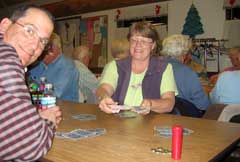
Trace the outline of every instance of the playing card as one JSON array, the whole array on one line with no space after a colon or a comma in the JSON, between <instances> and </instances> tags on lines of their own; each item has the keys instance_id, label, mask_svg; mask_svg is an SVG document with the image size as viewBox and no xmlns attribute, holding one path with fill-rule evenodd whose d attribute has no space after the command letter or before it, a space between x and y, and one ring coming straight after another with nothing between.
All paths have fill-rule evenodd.
<instances>
[{"instance_id":1,"label":"playing card","mask_svg":"<svg viewBox=\"0 0 240 162\"><path fill-rule=\"evenodd\" d=\"M73 120L74 119L81 120L96 120L96 115L88 114L75 114L77 115L72 115Z\"/></svg>"},{"instance_id":2,"label":"playing card","mask_svg":"<svg viewBox=\"0 0 240 162\"><path fill-rule=\"evenodd\" d=\"M121 109L120 110L120 105L111 105L109 106L113 111L113 113L119 113Z\"/></svg>"},{"instance_id":3,"label":"playing card","mask_svg":"<svg viewBox=\"0 0 240 162\"><path fill-rule=\"evenodd\" d=\"M106 130L103 128L97 128L93 129L77 129L70 132L64 133L66 132L57 132L55 133L56 137L61 138L66 138L74 140L77 140L85 138L94 137L102 135L106 133Z\"/></svg>"},{"instance_id":4,"label":"playing card","mask_svg":"<svg viewBox=\"0 0 240 162\"><path fill-rule=\"evenodd\" d=\"M165 127L161 127L155 126L157 127L154 127L155 132L156 131L155 135L162 136L160 137L165 137L167 138L172 136L172 128L167 126ZM194 131L187 128L184 128L183 131L183 135L188 135L194 132Z\"/></svg>"},{"instance_id":5,"label":"playing card","mask_svg":"<svg viewBox=\"0 0 240 162\"><path fill-rule=\"evenodd\" d=\"M124 105L118 105L120 106L120 110L131 110L132 106Z\"/></svg>"},{"instance_id":6,"label":"playing card","mask_svg":"<svg viewBox=\"0 0 240 162\"><path fill-rule=\"evenodd\" d=\"M139 106L134 106L130 109L134 112L139 113L149 113L150 111L150 109Z\"/></svg>"},{"instance_id":7,"label":"playing card","mask_svg":"<svg viewBox=\"0 0 240 162\"><path fill-rule=\"evenodd\" d=\"M91 135L92 132L89 131L84 129L77 129L70 132L71 133L78 134L82 137L89 137L87 136Z\"/></svg>"},{"instance_id":8,"label":"playing card","mask_svg":"<svg viewBox=\"0 0 240 162\"><path fill-rule=\"evenodd\" d=\"M118 116L121 118L133 118L137 117L137 114L134 112L128 111L125 111L121 112L115 115Z\"/></svg>"},{"instance_id":9,"label":"playing card","mask_svg":"<svg viewBox=\"0 0 240 162\"><path fill-rule=\"evenodd\" d=\"M68 138L75 140L77 140L81 138L86 138L86 134L88 134L84 132L84 133L71 132L69 133L64 134L65 137Z\"/></svg>"},{"instance_id":10,"label":"playing card","mask_svg":"<svg viewBox=\"0 0 240 162\"><path fill-rule=\"evenodd\" d=\"M66 133L60 132L55 132L55 137L62 138L67 138L63 135Z\"/></svg>"},{"instance_id":11,"label":"playing card","mask_svg":"<svg viewBox=\"0 0 240 162\"><path fill-rule=\"evenodd\" d=\"M91 136L97 136L102 135L106 133L106 130L103 128L98 128L94 129L87 129L87 131L91 132Z\"/></svg>"}]
</instances>

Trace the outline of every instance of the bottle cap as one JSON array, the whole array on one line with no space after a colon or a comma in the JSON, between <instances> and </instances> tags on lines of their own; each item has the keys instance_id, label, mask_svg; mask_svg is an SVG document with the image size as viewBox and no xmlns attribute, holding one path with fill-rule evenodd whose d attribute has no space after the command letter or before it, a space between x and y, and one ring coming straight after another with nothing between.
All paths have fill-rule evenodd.
<instances>
[{"instance_id":1,"label":"bottle cap","mask_svg":"<svg viewBox=\"0 0 240 162\"><path fill-rule=\"evenodd\" d=\"M36 91L38 89L38 85L36 83L32 83L30 86L31 89Z\"/></svg>"},{"instance_id":2,"label":"bottle cap","mask_svg":"<svg viewBox=\"0 0 240 162\"><path fill-rule=\"evenodd\" d=\"M46 77L40 77L40 81L42 82L46 82Z\"/></svg>"},{"instance_id":3,"label":"bottle cap","mask_svg":"<svg viewBox=\"0 0 240 162\"><path fill-rule=\"evenodd\" d=\"M54 86L50 83L46 83L48 84L45 84L45 88L48 89L52 89L53 87Z\"/></svg>"}]
</instances>

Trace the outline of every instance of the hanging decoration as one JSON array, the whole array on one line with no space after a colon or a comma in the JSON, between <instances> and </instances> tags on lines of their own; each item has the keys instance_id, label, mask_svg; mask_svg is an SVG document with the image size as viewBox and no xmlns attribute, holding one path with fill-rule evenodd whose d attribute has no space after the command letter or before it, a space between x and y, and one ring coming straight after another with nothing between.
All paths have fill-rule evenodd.
<instances>
[{"instance_id":1,"label":"hanging decoration","mask_svg":"<svg viewBox=\"0 0 240 162\"><path fill-rule=\"evenodd\" d=\"M230 4L232 8L235 2L235 0L229 0L229 4Z\"/></svg>"},{"instance_id":2,"label":"hanging decoration","mask_svg":"<svg viewBox=\"0 0 240 162\"><path fill-rule=\"evenodd\" d=\"M185 19L185 25L184 23L182 34L187 35L191 38L195 38L196 35L204 33L203 26L201 22L201 19L195 6L193 5L195 4L192 4L187 14L187 17Z\"/></svg>"},{"instance_id":3,"label":"hanging decoration","mask_svg":"<svg viewBox=\"0 0 240 162\"><path fill-rule=\"evenodd\" d=\"M119 19L121 14L121 10L119 9L117 9L116 12L117 12L116 16L116 20L118 20Z\"/></svg>"},{"instance_id":4,"label":"hanging decoration","mask_svg":"<svg viewBox=\"0 0 240 162\"><path fill-rule=\"evenodd\" d=\"M155 12L156 16L159 16L160 15L160 11L161 7L160 5L156 5L155 8Z\"/></svg>"}]
</instances>

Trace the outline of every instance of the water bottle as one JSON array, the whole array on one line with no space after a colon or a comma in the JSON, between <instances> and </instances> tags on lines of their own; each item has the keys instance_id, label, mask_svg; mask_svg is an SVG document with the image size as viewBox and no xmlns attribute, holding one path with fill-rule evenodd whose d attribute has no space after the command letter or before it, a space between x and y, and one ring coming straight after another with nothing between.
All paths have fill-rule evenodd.
<instances>
[{"instance_id":1,"label":"water bottle","mask_svg":"<svg viewBox=\"0 0 240 162\"><path fill-rule=\"evenodd\" d=\"M43 96L41 98L41 109L44 110L48 109L56 105L56 97L54 93L53 86L52 84L48 83L46 83L45 86Z\"/></svg>"}]
</instances>

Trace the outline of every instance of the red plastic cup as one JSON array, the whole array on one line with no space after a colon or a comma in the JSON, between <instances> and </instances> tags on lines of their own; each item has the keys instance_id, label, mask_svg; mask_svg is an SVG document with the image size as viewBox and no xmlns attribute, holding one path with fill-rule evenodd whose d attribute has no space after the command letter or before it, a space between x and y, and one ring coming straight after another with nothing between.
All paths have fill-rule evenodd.
<instances>
[{"instance_id":1,"label":"red plastic cup","mask_svg":"<svg viewBox=\"0 0 240 162\"><path fill-rule=\"evenodd\" d=\"M182 139L183 135L182 134L183 130L182 126L176 126L178 125L172 127L172 159L176 160L180 160L181 159L182 147Z\"/></svg>"}]
</instances>

